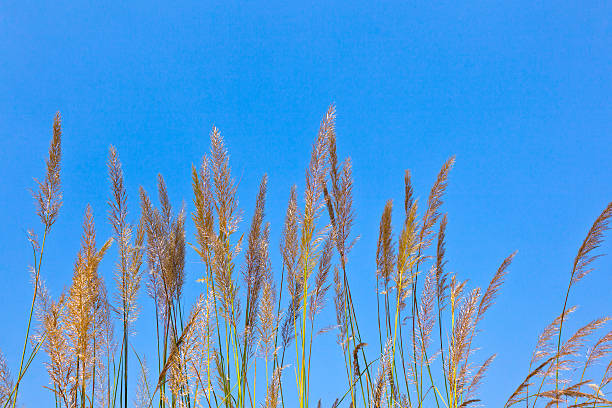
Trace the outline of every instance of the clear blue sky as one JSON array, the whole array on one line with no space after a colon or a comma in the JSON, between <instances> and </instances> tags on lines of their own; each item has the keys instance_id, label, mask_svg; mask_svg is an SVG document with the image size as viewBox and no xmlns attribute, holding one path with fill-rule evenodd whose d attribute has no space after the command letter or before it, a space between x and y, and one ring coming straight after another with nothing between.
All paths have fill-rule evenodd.
<instances>
[{"instance_id":1,"label":"clear blue sky","mask_svg":"<svg viewBox=\"0 0 612 408\"><path fill-rule=\"evenodd\" d=\"M477 362L496 351L499 355L480 394L487 406L499 406L523 379L539 329L559 313L573 258L590 225L612 197L612 5L604 1L536 1L267 2L201 1L169 5L148 1L7 1L0 2L0 173L3 179L0 197L0 346L15 371L31 292L27 270L31 260L25 230L40 227L28 188L34 188L33 177L42 177L53 115L59 109L64 117L64 206L48 243L44 277L55 295L68 285L79 244L80 225L86 203L92 203L101 239L111 233L106 221L108 188L105 164L109 145L114 143L123 162L132 217L136 218L138 185L153 192L157 173L165 175L175 205L184 200L191 211L190 167L208 150L208 132L215 123L225 136L236 176L240 178L240 204L249 220L260 176L269 173L268 219L272 224L272 247L276 249L289 188L294 183L302 184L312 141L329 102L336 102L339 153L351 156L354 164L357 243L349 263L359 315L368 322L374 302L375 249L379 218L387 198L402 202L403 169L411 168L417 193L424 200L440 166L448 156L457 155L444 210L449 213L447 254L450 269L477 285L485 285L503 258L516 249L520 250L501 295L484 322ZM581 323L611 311L611 258L599 259L596 271L577 287L569 302L582 305L572 322ZM312 395L329 405L344 389L341 360L332 334L316 342L314 368L326 373L313 380ZM28 406L47 406L52 395L41 387L48 382L39 358L23 386L22 401ZM188 253L188 297L196 295L200 266L192 252ZM137 346L153 333L145 318L137 324ZM109 286L116 250L102 265ZM143 315L150 316L152 304L143 294Z\"/></svg>"}]
</instances>

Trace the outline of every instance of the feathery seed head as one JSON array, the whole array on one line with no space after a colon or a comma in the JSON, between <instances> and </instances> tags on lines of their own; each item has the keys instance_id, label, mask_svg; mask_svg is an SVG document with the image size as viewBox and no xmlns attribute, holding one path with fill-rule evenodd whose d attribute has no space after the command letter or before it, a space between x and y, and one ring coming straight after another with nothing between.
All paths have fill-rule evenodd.
<instances>
[{"instance_id":1,"label":"feathery seed head","mask_svg":"<svg viewBox=\"0 0 612 408\"><path fill-rule=\"evenodd\" d=\"M44 181L37 181L39 189L33 196L37 202L37 213L46 229L49 230L56 220L62 203L62 196L60 175L61 167L61 138L62 134L60 113L57 112L54 119L53 130L53 134L49 149L49 156L46 162L46 175Z\"/></svg>"},{"instance_id":2,"label":"feathery seed head","mask_svg":"<svg viewBox=\"0 0 612 408\"><path fill-rule=\"evenodd\" d=\"M395 264L395 250L392 241L392 229L391 225L392 211L392 202L390 199L386 204L380 222L379 235L376 258L377 264L377 277L381 279L387 284L389 280Z\"/></svg>"}]
</instances>

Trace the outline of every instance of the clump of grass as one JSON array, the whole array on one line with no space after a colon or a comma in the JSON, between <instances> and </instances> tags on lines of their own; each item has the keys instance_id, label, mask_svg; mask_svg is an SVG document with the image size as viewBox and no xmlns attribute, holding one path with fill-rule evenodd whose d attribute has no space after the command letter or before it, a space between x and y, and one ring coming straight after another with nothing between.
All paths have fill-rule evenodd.
<instances>
[{"instance_id":1,"label":"clump of grass","mask_svg":"<svg viewBox=\"0 0 612 408\"><path fill-rule=\"evenodd\" d=\"M110 185L109 218L113 234L98 248L92 208L86 206L81 247L77 253L71 285L55 299L47 291L40 273L46 239L61 210L61 126L59 113L55 118L46 174L34 195L43 230L42 242L29 233L35 262L32 268L33 296L20 365L15 380L0 353L0 404L5 407L17 405L19 384L41 348L46 353L45 363L56 407L126 407L134 401L137 407L246 407L311 406L310 381L323 368L312 365L313 342L330 328L319 317L333 291L337 343L345 364L345 384L333 406L465 407L479 404L478 390L496 355L475 359L474 342L479 326L501 288L516 252L503 259L484 290L469 287L467 281L448 271L446 255L447 216L442 209L454 156L445 161L422 208L415 196L408 169L404 175L404 198L398 220L393 201L387 201L381 216L375 260L377 323L378 333L361 332L351 289L350 253L355 243L352 162L337 158L334 106L329 106L313 144L303 192L291 187L280 244L280 277L271 260L270 225L266 220L267 175L262 175L249 229L242 233L242 213L238 205L237 189L224 139L216 127L210 132L210 152L192 169L194 244L185 234L186 210L173 208L163 176L157 176L157 205L144 189L140 189L140 216L130 222L123 173L117 150L111 145L107 162ZM589 339L603 329L609 317L595 319L566 338L562 325L576 308L568 304L571 288L589 273L612 213L611 203L594 223L575 258L561 313L539 336L526 378L509 397L505 406L611 406L603 391L612 380L612 361L608 362L600 380L591 380L595 363L609 359L612 348L612 332L606 332L589 343ZM144 285L155 314L156 367L150 374L145 357L137 353L130 341L143 301L137 298ZM201 259L200 294L190 308L184 297L186 253L190 246ZM112 297L97 269L113 243L118 247ZM130 368L139 367L136 393L129 392ZM297 401L286 392L294 382ZM40 323L34 334L30 329L33 317Z\"/></svg>"}]
</instances>

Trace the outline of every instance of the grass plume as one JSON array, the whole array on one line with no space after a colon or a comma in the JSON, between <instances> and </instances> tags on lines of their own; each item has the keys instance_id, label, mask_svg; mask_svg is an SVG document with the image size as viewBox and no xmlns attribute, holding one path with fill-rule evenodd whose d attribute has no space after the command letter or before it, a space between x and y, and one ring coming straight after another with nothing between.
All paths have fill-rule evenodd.
<instances>
[{"instance_id":1,"label":"grass plume","mask_svg":"<svg viewBox=\"0 0 612 408\"><path fill-rule=\"evenodd\" d=\"M128 190L117 150L111 145L107 161L109 183L108 220L112 236L99 241L91 206L86 206L81 241L68 287L56 297L49 293L40 274L46 238L57 220L63 201L61 182L61 116L55 116L45 175L33 196L43 230L41 241L33 230L27 234L35 258L31 270L34 291L20 363L13 373L0 353L0 407L17 407L20 382L41 349L50 383L45 386L58 408L137 407L181 408L218 407L235 408L313 406L311 381L322 376L343 378L334 407L472 407L482 402L479 393L497 356L478 357L478 338L483 320L496 301L517 252L504 258L483 290L451 271L447 238L452 225L443 207L454 157L449 158L438 173L426 201L420 205L408 169L403 173L403 211L388 199L382 210L378 231L362 231L379 236L375 253L371 255L378 332L360 328L358 309L374 306L374 301L352 293L351 284L362 282L364 268L350 259L357 243L352 160L339 158L335 105L328 107L314 138L302 188L291 186L283 224L276 226L267 219L268 175L262 175L248 226L244 226L226 140L215 126L210 133L210 150L191 170L192 208L174 205L170 197L175 188L158 175L156 197L139 188L140 215L131 221L128 209ZM545 327L536 342L525 379L511 392L505 406L605 407L612 404L605 392L612 381L612 334L607 316L596 317L568 335L562 329L576 308L569 305L570 290L591 272L612 214L612 203L607 206L590 229L573 262L561 314ZM338 374L318 364L318 337L335 330L339 355L345 366ZM146 317L156 328L151 343L154 356L143 356L136 348L134 324L148 309L155 317ZM114 284L107 288L101 262L114 255ZM280 236L279 248L269 244L277 228ZM198 256L198 262L188 262L190 249ZM30 330L33 317L38 321L38 329ZM325 310L334 307L331 323ZM192 300L191 284L199 294ZM118 251L108 251L114 241Z\"/></svg>"}]
</instances>

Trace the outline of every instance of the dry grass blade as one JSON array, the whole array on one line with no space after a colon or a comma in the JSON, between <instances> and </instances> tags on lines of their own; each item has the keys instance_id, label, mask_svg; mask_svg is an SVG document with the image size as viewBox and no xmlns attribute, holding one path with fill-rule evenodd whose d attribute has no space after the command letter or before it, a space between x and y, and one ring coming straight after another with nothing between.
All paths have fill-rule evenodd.
<instances>
[{"instance_id":1,"label":"dry grass blade","mask_svg":"<svg viewBox=\"0 0 612 408\"><path fill-rule=\"evenodd\" d=\"M405 170L404 182L405 186L405 200L404 205L406 214L408 214L409 210L413 205L414 201L414 191L411 182L411 174L409 170Z\"/></svg>"},{"instance_id":2,"label":"dry grass blade","mask_svg":"<svg viewBox=\"0 0 612 408\"><path fill-rule=\"evenodd\" d=\"M359 350L364 347L368 344L363 342L357 345L353 350L353 362L354 368L353 366L354 373L354 377L357 378L360 376L360 372L361 372L359 365L358 356Z\"/></svg>"},{"instance_id":3,"label":"dry grass blade","mask_svg":"<svg viewBox=\"0 0 612 408\"><path fill-rule=\"evenodd\" d=\"M437 222L440 216L439 211L442 204L442 198L447 188L448 176L451 169L455 161L454 156L447 160L441 169L431 190L428 198L426 211L423 217L423 225L420 233L419 240L425 248L431 244L433 227Z\"/></svg>"},{"instance_id":4,"label":"dry grass blade","mask_svg":"<svg viewBox=\"0 0 612 408\"><path fill-rule=\"evenodd\" d=\"M60 174L61 168L61 141L62 133L60 112L57 112L54 119L53 128L53 134L49 149L49 156L46 162L46 176L44 181L37 181L40 190L34 196L37 202L37 213L47 230L54 224L60 208L62 204L62 198Z\"/></svg>"},{"instance_id":5,"label":"dry grass blade","mask_svg":"<svg viewBox=\"0 0 612 408\"><path fill-rule=\"evenodd\" d=\"M610 202L605 209L596 220L591 228L582 244L574 261L571 277L570 287L573 284L579 281L591 271L588 267L599 255L591 255L592 251L596 250L601 244L603 239L603 235L608 228L609 221L612 214L612 202Z\"/></svg>"},{"instance_id":6,"label":"dry grass blade","mask_svg":"<svg viewBox=\"0 0 612 408\"><path fill-rule=\"evenodd\" d=\"M296 185L291 188L290 196L287 207L280 246L280 250L282 255L284 268L287 270L287 287L292 299L297 295L295 289L296 285L295 272L295 267L299 250L298 233L298 221L299 217L297 205Z\"/></svg>"},{"instance_id":7,"label":"dry grass blade","mask_svg":"<svg viewBox=\"0 0 612 408\"><path fill-rule=\"evenodd\" d=\"M492 304L496 296L499 289L503 283L503 280L508 271L507 269L511 263L517 252L517 250L504 260L493 277L479 305L476 321L476 323L481 321L485 313Z\"/></svg>"},{"instance_id":8,"label":"dry grass blade","mask_svg":"<svg viewBox=\"0 0 612 408\"><path fill-rule=\"evenodd\" d=\"M436 257L435 275L436 279L436 292L438 303L438 308L442 311L446 306L448 283L447 284L448 274L443 271L447 261L444 259L445 253L445 241L447 221L447 216L445 213L440 223L438 235Z\"/></svg>"},{"instance_id":9,"label":"dry grass blade","mask_svg":"<svg viewBox=\"0 0 612 408\"><path fill-rule=\"evenodd\" d=\"M392 229L391 225L392 211L392 202L390 199L386 204L380 221L379 234L376 257L377 263L377 276L384 281L385 284L388 283L394 268L395 260L395 250L392 241Z\"/></svg>"},{"instance_id":10,"label":"dry grass blade","mask_svg":"<svg viewBox=\"0 0 612 408\"><path fill-rule=\"evenodd\" d=\"M458 407L460 408L465 407L467 406L481 401L478 399L470 399L465 401Z\"/></svg>"}]
</instances>

